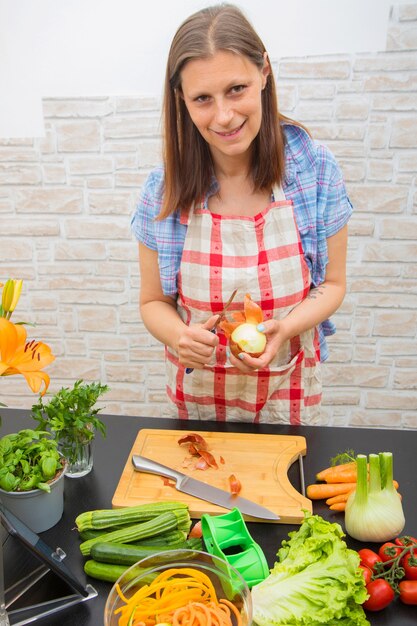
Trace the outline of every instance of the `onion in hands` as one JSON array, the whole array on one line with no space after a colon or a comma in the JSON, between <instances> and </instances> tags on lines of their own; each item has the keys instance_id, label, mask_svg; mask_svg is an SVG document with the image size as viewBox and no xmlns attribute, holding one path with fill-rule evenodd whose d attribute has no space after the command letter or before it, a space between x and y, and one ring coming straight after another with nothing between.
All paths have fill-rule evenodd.
<instances>
[{"instance_id":1,"label":"onion in hands","mask_svg":"<svg viewBox=\"0 0 417 626\"><path fill-rule=\"evenodd\" d=\"M360 541L385 542L399 535L405 526L405 520L401 500L393 484L393 458L392 453L387 452L378 454L369 454L369 481L368 483L367 460L366 455L357 455L356 461L357 465L357 483L356 490L350 495L346 504L345 517L346 532L352 537Z\"/></svg>"},{"instance_id":2,"label":"onion in hands","mask_svg":"<svg viewBox=\"0 0 417 626\"><path fill-rule=\"evenodd\" d=\"M231 322L227 320L220 322L219 326L224 332L229 341L230 349L233 354L237 357L242 351L253 357L258 357L264 352L266 344L266 338L265 334L257 330L257 325L263 322L263 315L262 310L256 303L252 301L250 295L246 293L244 301L244 312L236 312L232 314L235 321Z\"/></svg>"},{"instance_id":3,"label":"onion in hands","mask_svg":"<svg viewBox=\"0 0 417 626\"><path fill-rule=\"evenodd\" d=\"M231 336L232 351L235 353L235 346L238 350L238 353L243 351L253 356L260 356L265 348L266 342L266 338L264 334L258 331L255 325L250 323L242 323L233 332Z\"/></svg>"}]
</instances>

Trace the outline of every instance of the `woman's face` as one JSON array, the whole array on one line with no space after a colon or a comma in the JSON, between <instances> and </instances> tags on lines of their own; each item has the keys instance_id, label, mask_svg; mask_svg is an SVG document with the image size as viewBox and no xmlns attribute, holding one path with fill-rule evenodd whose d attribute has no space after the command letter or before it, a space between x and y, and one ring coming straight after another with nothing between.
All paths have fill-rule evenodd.
<instances>
[{"instance_id":1,"label":"woman's face","mask_svg":"<svg viewBox=\"0 0 417 626\"><path fill-rule=\"evenodd\" d=\"M259 70L254 64L245 57L231 52L219 51L212 58L188 61L181 73L181 86L186 107L193 122L209 145L214 158L241 156L249 152L250 147L260 128L262 115L261 94L269 73L269 65L266 60L263 70Z\"/></svg>"}]
</instances>

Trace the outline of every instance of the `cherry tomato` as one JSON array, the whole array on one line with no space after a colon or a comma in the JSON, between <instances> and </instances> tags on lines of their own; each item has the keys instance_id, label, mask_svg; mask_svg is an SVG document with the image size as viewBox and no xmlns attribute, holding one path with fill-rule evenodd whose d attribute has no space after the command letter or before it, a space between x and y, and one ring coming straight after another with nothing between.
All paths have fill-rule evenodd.
<instances>
[{"instance_id":1,"label":"cherry tomato","mask_svg":"<svg viewBox=\"0 0 417 626\"><path fill-rule=\"evenodd\" d=\"M403 580L398 584L399 590L399 596L401 601L406 604L413 605L417 605L417 580L413 580L409 581Z\"/></svg>"},{"instance_id":2,"label":"cherry tomato","mask_svg":"<svg viewBox=\"0 0 417 626\"><path fill-rule=\"evenodd\" d=\"M417 580L417 549L411 551L406 554L401 561L401 564L404 569L405 573L405 578L408 580Z\"/></svg>"},{"instance_id":3,"label":"cherry tomato","mask_svg":"<svg viewBox=\"0 0 417 626\"><path fill-rule=\"evenodd\" d=\"M358 553L360 557L360 565L364 565L373 571L375 567L376 563L381 562L381 558L377 553L369 549L365 548L359 550Z\"/></svg>"},{"instance_id":4,"label":"cherry tomato","mask_svg":"<svg viewBox=\"0 0 417 626\"><path fill-rule=\"evenodd\" d=\"M414 544L417 546L417 539L411 536L405 535L404 536L398 537L394 539L395 544L399 545L400 546L408 546Z\"/></svg>"},{"instance_id":5,"label":"cherry tomato","mask_svg":"<svg viewBox=\"0 0 417 626\"><path fill-rule=\"evenodd\" d=\"M201 538L202 536L202 523L201 521L197 521L194 525L189 533L188 538Z\"/></svg>"},{"instance_id":6,"label":"cherry tomato","mask_svg":"<svg viewBox=\"0 0 417 626\"><path fill-rule=\"evenodd\" d=\"M359 569L363 570L362 571L365 583L365 585L368 585L370 581L371 583L372 577L372 570L368 567L364 565L359 565Z\"/></svg>"},{"instance_id":7,"label":"cherry tomato","mask_svg":"<svg viewBox=\"0 0 417 626\"><path fill-rule=\"evenodd\" d=\"M380 547L378 552L380 560L384 562L397 558L401 553L404 548L392 542L387 542Z\"/></svg>"},{"instance_id":8,"label":"cherry tomato","mask_svg":"<svg viewBox=\"0 0 417 626\"><path fill-rule=\"evenodd\" d=\"M372 611L378 611L385 608L394 600L395 594L392 588L386 580L382 579L377 579L370 582L366 587L370 597L363 603L363 607L367 610Z\"/></svg>"}]
</instances>

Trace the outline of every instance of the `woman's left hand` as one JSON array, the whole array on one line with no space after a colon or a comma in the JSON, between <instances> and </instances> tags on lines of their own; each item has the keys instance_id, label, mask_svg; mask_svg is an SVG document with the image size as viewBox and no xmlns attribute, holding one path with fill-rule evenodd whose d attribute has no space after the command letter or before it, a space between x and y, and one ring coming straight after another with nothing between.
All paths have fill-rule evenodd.
<instances>
[{"instance_id":1,"label":"woman's left hand","mask_svg":"<svg viewBox=\"0 0 417 626\"><path fill-rule=\"evenodd\" d=\"M229 358L231 364L244 373L248 373L268 367L275 357L281 346L288 338L285 333L285 325L282 321L274 320L270 320L262 323L256 328L266 335L267 341L265 349L261 356L256 358L252 357L247 353L241 352L238 358L231 354Z\"/></svg>"}]
</instances>

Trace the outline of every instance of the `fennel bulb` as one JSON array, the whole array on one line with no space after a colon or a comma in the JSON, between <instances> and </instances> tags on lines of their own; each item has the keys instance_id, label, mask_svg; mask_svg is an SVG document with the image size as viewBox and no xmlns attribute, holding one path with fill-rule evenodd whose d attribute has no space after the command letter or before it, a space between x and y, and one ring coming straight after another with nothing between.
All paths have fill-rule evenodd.
<instances>
[{"instance_id":1,"label":"fennel bulb","mask_svg":"<svg viewBox=\"0 0 417 626\"><path fill-rule=\"evenodd\" d=\"M356 490L350 495L346 504L345 515L345 527L348 534L355 539L365 542L378 542L382 543L390 540L399 535L405 526L405 521L401 499L393 484L393 456L391 452L382 453L369 455L369 480L368 482L367 459L366 455L358 455L356 459L357 469L357 483Z\"/></svg>"},{"instance_id":2,"label":"fennel bulb","mask_svg":"<svg viewBox=\"0 0 417 626\"><path fill-rule=\"evenodd\" d=\"M370 626L361 603L368 597L362 572L359 568L360 559L356 551L349 549L343 540L344 534L340 524L328 522L319 516L306 513L304 521L298 530L289 533L290 540L284 540L277 554L278 559L268 577L260 583L252 587L253 621L259 626L317 626L327 624L342 624L346 626Z\"/></svg>"}]
</instances>

